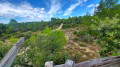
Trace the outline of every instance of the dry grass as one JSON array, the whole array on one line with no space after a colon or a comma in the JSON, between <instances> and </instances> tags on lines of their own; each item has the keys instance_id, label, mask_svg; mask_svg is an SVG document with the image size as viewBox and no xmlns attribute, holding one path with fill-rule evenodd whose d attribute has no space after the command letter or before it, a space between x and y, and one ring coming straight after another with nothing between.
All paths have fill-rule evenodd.
<instances>
[{"instance_id":1,"label":"dry grass","mask_svg":"<svg viewBox=\"0 0 120 67\"><path fill-rule=\"evenodd\" d=\"M98 58L99 56L98 52L99 52L101 48L99 47L101 46L95 45L91 42L88 43L80 40L81 39L75 40L73 39L77 38L76 34L75 36L73 32L76 31L84 30L81 28L76 28L78 29L74 28L70 28L68 29L61 30L61 32L62 30L65 35L67 40L67 44L64 46L64 50L70 53L73 58L71 59L77 63L92 59ZM77 55L80 55L78 56L76 56L76 54L77 52L78 54Z\"/></svg>"}]
</instances>

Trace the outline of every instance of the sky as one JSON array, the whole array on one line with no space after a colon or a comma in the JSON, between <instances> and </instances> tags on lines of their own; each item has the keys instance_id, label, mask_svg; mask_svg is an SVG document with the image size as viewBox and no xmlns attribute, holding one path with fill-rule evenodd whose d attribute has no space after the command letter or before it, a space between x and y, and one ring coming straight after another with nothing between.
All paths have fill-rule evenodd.
<instances>
[{"instance_id":1,"label":"sky","mask_svg":"<svg viewBox=\"0 0 120 67\"><path fill-rule=\"evenodd\" d=\"M77 16L82 16L86 14L86 12L90 12L88 13L93 14L94 12L95 7L99 5L100 0L0 0L0 23L4 23L5 24L9 23L10 19L15 19L19 22L23 22L38 21L42 21L40 20L46 21L48 21L52 18L50 17L59 18L65 18Z\"/></svg>"}]
</instances>

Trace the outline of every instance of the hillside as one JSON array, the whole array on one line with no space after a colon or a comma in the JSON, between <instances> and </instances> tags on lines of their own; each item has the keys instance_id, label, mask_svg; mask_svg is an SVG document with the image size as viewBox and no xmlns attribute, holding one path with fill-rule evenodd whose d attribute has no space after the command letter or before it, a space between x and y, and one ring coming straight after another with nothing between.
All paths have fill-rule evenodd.
<instances>
[{"instance_id":1,"label":"hillside","mask_svg":"<svg viewBox=\"0 0 120 67\"><path fill-rule=\"evenodd\" d=\"M72 57L73 55L73 59L76 63L88 60L96 58L99 58L99 54L98 53L100 50L101 49L100 46L95 45L93 42L86 42L81 40L80 37L75 36L77 35L74 35L74 31L79 31L82 29L80 28L76 27L78 28L70 28L62 30L60 30L64 32L62 33L64 33L67 40L67 43L64 47L65 51L70 53L71 55ZM79 38L77 39L79 40L75 40L75 38ZM78 53L78 57L77 55Z\"/></svg>"},{"instance_id":2,"label":"hillside","mask_svg":"<svg viewBox=\"0 0 120 67\"><path fill-rule=\"evenodd\" d=\"M45 62L48 61L53 61L55 66L56 65L63 64L68 59L75 61L75 63L77 63L89 60L91 59L100 58L112 56L118 56L119 58L120 52L120 4L118 4L118 0L111 0L113 1L107 0L101 0L98 6L94 9L94 13L92 15L88 12L83 16L77 16L65 18L53 18L52 16L50 21L45 21L27 22L23 22L19 23L17 20L13 19L10 20L10 23L6 24L1 23L0 26L0 60L1 60L12 46L13 44L17 42L20 37L24 37L24 42L21 47L21 48L16 57L12 65L12 67L16 66L16 67L20 66L24 67L28 66L29 67L44 67Z\"/></svg>"}]
</instances>

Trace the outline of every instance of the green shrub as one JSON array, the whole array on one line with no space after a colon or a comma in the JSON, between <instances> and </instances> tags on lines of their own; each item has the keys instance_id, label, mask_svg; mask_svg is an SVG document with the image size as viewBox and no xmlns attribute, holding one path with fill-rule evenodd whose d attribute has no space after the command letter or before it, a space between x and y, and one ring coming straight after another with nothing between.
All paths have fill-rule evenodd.
<instances>
[{"instance_id":1,"label":"green shrub","mask_svg":"<svg viewBox=\"0 0 120 67\"><path fill-rule=\"evenodd\" d=\"M77 34L77 36L81 36L87 34L89 32L86 30L82 31L79 31Z\"/></svg>"},{"instance_id":2,"label":"green shrub","mask_svg":"<svg viewBox=\"0 0 120 67\"><path fill-rule=\"evenodd\" d=\"M2 59L12 46L11 44L4 44L3 41L0 41L0 61Z\"/></svg>"},{"instance_id":3,"label":"green shrub","mask_svg":"<svg viewBox=\"0 0 120 67\"><path fill-rule=\"evenodd\" d=\"M119 49L115 49L113 54L111 55L114 56L119 56L120 54L120 50Z\"/></svg>"},{"instance_id":4,"label":"green shrub","mask_svg":"<svg viewBox=\"0 0 120 67\"><path fill-rule=\"evenodd\" d=\"M77 31L74 31L73 34L76 35L77 35Z\"/></svg>"},{"instance_id":5,"label":"green shrub","mask_svg":"<svg viewBox=\"0 0 120 67\"><path fill-rule=\"evenodd\" d=\"M29 32L23 35L22 33L22 35L26 38L24 39L28 39L33 35L32 32Z\"/></svg>"},{"instance_id":6,"label":"green shrub","mask_svg":"<svg viewBox=\"0 0 120 67\"><path fill-rule=\"evenodd\" d=\"M74 56L72 57L73 61L78 62L79 62L82 56L82 53L80 53L76 52Z\"/></svg>"},{"instance_id":7,"label":"green shrub","mask_svg":"<svg viewBox=\"0 0 120 67\"><path fill-rule=\"evenodd\" d=\"M75 41L79 40L77 39L79 38L74 38Z\"/></svg>"},{"instance_id":8,"label":"green shrub","mask_svg":"<svg viewBox=\"0 0 120 67\"><path fill-rule=\"evenodd\" d=\"M65 52L61 52L63 53L57 53L49 60L53 60L53 61L55 65L64 64L67 59L71 59L70 54Z\"/></svg>"},{"instance_id":9,"label":"green shrub","mask_svg":"<svg viewBox=\"0 0 120 67\"><path fill-rule=\"evenodd\" d=\"M19 39L18 38L14 38L13 36L9 39L11 43L16 43Z\"/></svg>"},{"instance_id":10,"label":"green shrub","mask_svg":"<svg viewBox=\"0 0 120 67\"><path fill-rule=\"evenodd\" d=\"M99 31L93 30L89 30L89 34L94 36L98 36L99 35Z\"/></svg>"},{"instance_id":11,"label":"green shrub","mask_svg":"<svg viewBox=\"0 0 120 67\"><path fill-rule=\"evenodd\" d=\"M79 45L82 47L87 47L87 45L86 44L80 43Z\"/></svg>"},{"instance_id":12,"label":"green shrub","mask_svg":"<svg viewBox=\"0 0 120 67\"><path fill-rule=\"evenodd\" d=\"M76 28L76 30L79 30L79 28Z\"/></svg>"},{"instance_id":13,"label":"green shrub","mask_svg":"<svg viewBox=\"0 0 120 67\"><path fill-rule=\"evenodd\" d=\"M73 22L72 27L76 27L77 25L78 24L74 23Z\"/></svg>"},{"instance_id":14,"label":"green shrub","mask_svg":"<svg viewBox=\"0 0 120 67\"><path fill-rule=\"evenodd\" d=\"M69 54L64 52L65 51L62 51L65 44L66 44L66 40L64 34L60 31L53 31L48 28L48 27L42 32L44 33L38 33L37 36L32 36L28 39L30 40L26 40L23 45L25 46L23 48L27 47L25 48L29 47L29 49L23 54L19 56L18 55L18 59L16 56L16 62L15 60L14 64L29 64L27 63L31 62L33 63L29 65L34 67L38 66L36 67L44 67L45 62L50 61L54 61L55 64L58 64L65 63L66 59L70 58L69 57ZM26 59L27 57L27 61ZM22 59L19 59L20 58Z\"/></svg>"},{"instance_id":15,"label":"green shrub","mask_svg":"<svg viewBox=\"0 0 120 67\"><path fill-rule=\"evenodd\" d=\"M86 34L82 36L83 38L82 39L86 42L88 42L93 41L93 37L89 34Z\"/></svg>"},{"instance_id":16,"label":"green shrub","mask_svg":"<svg viewBox=\"0 0 120 67\"><path fill-rule=\"evenodd\" d=\"M62 28L64 29L69 28L72 26L69 24L64 24Z\"/></svg>"},{"instance_id":17,"label":"green shrub","mask_svg":"<svg viewBox=\"0 0 120 67\"><path fill-rule=\"evenodd\" d=\"M104 20L100 20L100 22L94 22L91 26L91 30L93 30L97 32L98 34L99 32L99 36L97 33L97 39L98 37L97 41L97 45L98 43L102 48L100 52L99 52L102 57L107 56L114 54L115 55L114 53L116 52L115 49L119 49L120 47L119 41L120 39L120 34L119 27L120 29L119 19L115 18L114 16L113 19L105 18Z\"/></svg>"}]
</instances>

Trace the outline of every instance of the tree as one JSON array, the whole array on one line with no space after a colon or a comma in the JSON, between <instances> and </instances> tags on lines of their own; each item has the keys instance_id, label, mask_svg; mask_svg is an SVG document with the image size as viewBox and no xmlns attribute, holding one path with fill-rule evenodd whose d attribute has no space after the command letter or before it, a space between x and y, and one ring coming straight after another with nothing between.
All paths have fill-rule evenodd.
<instances>
[{"instance_id":1,"label":"tree","mask_svg":"<svg viewBox=\"0 0 120 67\"><path fill-rule=\"evenodd\" d=\"M104 18L107 17L111 18L117 14L113 14L115 13L113 12L117 10L110 10L115 7L114 6L117 4L118 0L101 0L98 7L96 7L96 10L94 15L99 17L100 18L104 19L102 18L106 19Z\"/></svg>"},{"instance_id":2,"label":"tree","mask_svg":"<svg viewBox=\"0 0 120 67\"><path fill-rule=\"evenodd\" d=\"M18 22L14 19L11 19L9 24L16 24Z\"/></svg>"},{"instance_id":3,"label":"tree","mask_svg":"<svg viewBox=\"0 0 120 67\"><path fill-rule=\"evenodd\" d=\"M86 16L90 16L92 15L88 12L87 11Z\"/></svg>"},{"instance_id":4,"label":"tree","mask_svg":"<svg viewBox=\"0 0 120 67\"><path fill-rule=\"evenodd\" d=\"M11 19L9 24L12 28L17 29L18 29L18 25L19 26L16 20L15 19Z\"/></svg>"},{"instance_id":5,"label":"tree","mask_svg":"<svg viewBox=\"0 0 120 67\"><path fill-rule=\"evenodd\" d=\"M97 6L97 11L101 11L100 12L105 8L109 9L110 8L111 8L117 4L119 0L101 0L98 7Z\"/></svg>"},{"instance_id":6,"label":"tree","mask_svg":"<svg viewBox=\"0 0 120 67\"><path fill-rule=\"evenodd\" d=\"M51 20L51 22L55 22L56 20L57 19L52 17Z\"/></svg>"},{"instance_id":7,"label":"tree","mask_svg":"<svg viewBox=\"0 0 120 67\"><path fill-rule=\"evenodd\" d=\"M104 4L105 2L105 8L111 8L117 4L119 0L105 0Z\"/></svg>"},{"instance_id":8,"label":"tree","mask_svg":"<svg viewBox=\"0 0 120 67\"><path fill-rule=\"evenodd\" d=\"M5 30L9 28L5 25L0 23L0 34L3 33L4 33L7 31Z\"/></svg>"},{"instance_id":9,"label":"tree","mask_svg":"<svg viewBox=\"0 0 120 67\"><path fill-rule=\"evenodd\" d=\"M95 12L101 12L105 7L104 2L105 1L101 0L98 7L96 7L97 11Z\"/></svg>"}]
</instances>

